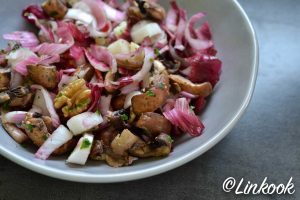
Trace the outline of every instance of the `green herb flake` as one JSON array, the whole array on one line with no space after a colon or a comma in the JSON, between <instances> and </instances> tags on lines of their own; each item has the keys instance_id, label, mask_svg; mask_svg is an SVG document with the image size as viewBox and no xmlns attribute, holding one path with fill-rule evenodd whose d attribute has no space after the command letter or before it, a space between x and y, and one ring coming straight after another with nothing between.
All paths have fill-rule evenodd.
<instances>
[{"instance_id":1,"label":"green herb flake","mask_svg":"<svg viewBox=\"0 0 300 200\"><path fill-rule=\"evenodd\" d=\"M87 139L84 139L80 147L80 149L86 149L90 147L91 146L91 142Z\"/></svg>"},{"instance_id":2,"label":"green herb flake","mask_svg":"<svg viewBox=\"0 0 300 200\"><path fill-rule=\"evenodd\" d=\"M125 114L123 114L119 117L124 121L128 121L129 119L129 117Z\"/></svg>"},{"instance_id":3,"label":"green herb flake","mask_svg":"<svg viewBox=\"0 0 300 200\"><path fill-rule=\"evenodd\" d=\"M48 136L47 135L43 135L43 137L42 137L45 142L48 138Z\"/></svg>"},{"instance_id":4,"label":"green herb flake","mask_svg":"<svg viewBox=\"0 0 300 200\"><path fill-rule=\"evenodd\" d=\"M149 60L152 64L154 62L154 58L150 58Z\"/></svg>"},{"instance_id":5,"label":"green herb flake","mask_svg":"<svg viewBox=\"0 0 300 200\"><path fill-rule=\"evenodd\" d=\"M100 115L101 115L100 111L98 110L96 110L95 114Z\"/></svg>"},{"instance_id":6,"label":"green herb flake","mask_svg":"<svg viewBox=\"0 0 300 200\"><path fill-rule=\"evenodd\" d=\"M58 12L56 11L52 11L49 15L50 17L54 17L58 15Z\"/></svg>"},{"instance_id":7,"label":"green herb flake","mask_svg":"<svg viewBox=\"0 0 300 200\"><path fill-rule=\"evenodd\" d=\"M175 141L171 138L172 137L168 135L166 139L167 139L169 143L173 143Z\"/></svg>"},{"instance_id":8,"label":"green herb flake","mask_svg":"<svg viewBox=\"0 0 300 200\"><path fill-rule=\"evenodd\" d=\"M154 92L152 90L148 90L146 93L147 96L151 97L155 97L156 96Z\"/></svg>"},{"instance_id":9,"label":"green herb flake","mask_svg":"<svg viewBox=\"0 0 300 200\"><path fill-rule=\"evenodd\" d=\"M160 54L160 52L158 48L156 48L155 47L154 52L158 57Z\"/></svg>"},{"instance_id":10,"label":"green herb flake","mask_svg":"<svg viewBox=\"0 0 300 200\"><path fill-rule=\"evenodd\" d=\"M30 124L28 124L26 125L28 130L31 132L33 131L34 125Z\"/></svg>"}]
</instances>

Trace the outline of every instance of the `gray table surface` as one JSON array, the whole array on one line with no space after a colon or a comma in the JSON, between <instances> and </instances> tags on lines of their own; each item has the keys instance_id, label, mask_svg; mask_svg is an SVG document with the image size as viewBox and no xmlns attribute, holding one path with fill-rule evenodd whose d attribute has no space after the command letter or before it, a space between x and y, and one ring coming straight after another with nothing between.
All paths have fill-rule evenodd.
<instances>
[{"instance_id":1,"label":"gray table surface","mask_svg":"<svg viewBox=\"0 0 300 200\"><path fill-rule=\"evenodd\" d=\"M0 200L13 199L174 199L284 199L300 199L300 95L299 91L300 85L299 77L300 73L299 59L300 51L300 1L294 0L239 0L249 15L256 29L260 45L260 69L255 93L250 106L243 118L228 136L212 149L197 159L181 167L164 174L150 178L133 182L114 184L83 184L61 181L34 173L0 157ZM269 181L277 184L286 183L291 176L296 188L296 193L291 196L287 195L283 196L274 195L270 196L237 196L231 193L230 194L222 192L222 183L228 177L242 178L258 184L267 176ZM20 10L20 5L13 8L16 12ZM3 5L0 11L4 9Z\"/></svg>"}]
</instances>

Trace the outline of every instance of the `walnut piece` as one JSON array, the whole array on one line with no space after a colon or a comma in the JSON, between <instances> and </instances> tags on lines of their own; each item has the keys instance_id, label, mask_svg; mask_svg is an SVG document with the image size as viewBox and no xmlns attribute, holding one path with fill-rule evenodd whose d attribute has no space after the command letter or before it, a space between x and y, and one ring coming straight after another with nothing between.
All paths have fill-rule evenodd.
<instances>
[{"instance_id":1,"label":"walnut piece","mask_svg":"<svg viewBox=\"0 0 300 200\"><path fill-rule=\"evenodd\" d=\"M58 109L62 108L62 111L65 117L71 117L79 114L85 111L88 107L91 101L91 91L86 85L86 83L84 79L77 79L69 84L60 91L56 97L54 101L54 105L56 109Z\"/></svg>"}]
</instances>

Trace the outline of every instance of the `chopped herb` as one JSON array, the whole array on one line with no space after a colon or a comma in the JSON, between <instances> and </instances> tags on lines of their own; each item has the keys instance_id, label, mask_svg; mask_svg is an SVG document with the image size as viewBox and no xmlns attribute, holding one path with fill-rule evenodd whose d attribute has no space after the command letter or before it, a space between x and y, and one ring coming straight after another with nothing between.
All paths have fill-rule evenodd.
<instances>
[{"instance_id":1,"label":"chopped herb","mask_svg":"<svg viewBox=\"0 0 300 200\"><path fill-rule=\"evenodd\" d=\"M151 97L155 97L156 96L154 92L152 90L148 90L146 93L147 96Z\"/></svg>"},{"instance_id":2,"label":"chopped herb","mask_svg":"<svg viewBox=\"0 0 300 200\"><path fill-rule=\"evenodd\" d=\"M97 111L95 112L97 115L101 115L101 114L99 110L95 110Z\"/></svg>"},{"instance_id":3,"label":"chopped herb","mask_svg":"<svg viewBox=\"0 0 300 200\"><path fill-rule=\"evenodd\" d=\"M43 135L43 140L45 140L45 142L48 138L48 136L47 135Z\"/></svg>"},{"instance_id":4,"label":"chopped herb","mask_svg":"<svg viewBox=\"0 0 300 200\"><path fill-rule=\"evenodd\" d=\"M154 51L154 52L158 57L160 54L160 53L159 49L155 48Z\"/></svg>"},{"instance_id":5,"label":"chopped herb","mask_svg":"<svg viewBox=\"0 0 300 200\"><path fill-rule=\"evenodd\" d=\"M168 135L166 139L169 141L167 142L173 143L175 141L171 138L172 137Z\"/></svg>"},{"instance_id":6,"label":"chopped herb","mask_svg":"<svg viewBox=\"0 0 300 200\"><path fill-rule=\"evenodd\" d=\"M123 121L127 121L129 118L126 114L122 114L120 117Z\"/></svg>"},{"instance_id":7,"label":"chopped herb","mask_svg":"<svg viewBox=\"0 0 300 200\"><path fill-rule=\"evenodd\" d=\"M154 58L150 58L149 60L152 64L154 62Z\"/></svg>"},{"instance_id":8,"label":"chopped herb","mask_svg":"<svg viewBox=\"0 0 300 200\"><path fill-rule=\"evenodd\" d=\"M164 83L159 83L158 88L162 89L166 88L165 87Z\"/></svg>"},{"instance_id":9,"label":"chopped herb","mask_svg":"<svg viewBox=\"0 0 300 200\"><path fill-rule=\"evenodd\" d=\"M61 93L62 92L58 93L57 98L62 97L64 95Z\"/></svg>"},{"instance_id":10,"label":"chopped herb","mask_svg":"<svg viewBox=\"0 0 300 200\"><path fill-rule=\"evenodd\" d=\"M52 11L49 15L50 17L54 17L58 15L58 12L56 11Z\"/></svg>"},{"instance_id":11,"label":"chopped herb","mask_svg":"<svg viewBox=\"0 0 300 200\"><path fill-rule=\"evenodd\" d=\"M35 126L31 124L27 124L27 128L31 133L32 131L34 127Z\"/></svg>"},{"instance_id":12,"label":"chopped herb","mask_svg":"<svg viewBox=\"0 0 300 200\"><path fill-rule=\"evenodd\" d=\"M90 147L91 146L91 142L87 139L84 139L80 147L80 149L85 149Z\"/></svg>"}]
</instances>

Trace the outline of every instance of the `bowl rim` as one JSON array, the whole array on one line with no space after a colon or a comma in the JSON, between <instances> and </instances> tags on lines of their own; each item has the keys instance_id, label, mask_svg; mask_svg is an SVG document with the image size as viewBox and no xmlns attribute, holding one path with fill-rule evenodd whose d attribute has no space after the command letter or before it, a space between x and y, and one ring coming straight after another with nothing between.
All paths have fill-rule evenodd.
<instances>
[{"instance_id":1,"label":"bowl rim","mask_svg":"<svg viewBox=\"0 0 300 200\"><path fill-rule=\"evenodd\" d=\"M129 181L145 178L163 173L176 168L183 165L192 160L196 158L210 149L223 139L233 128L245 112L252 98L256 83L257 76L258 72L259 62L259 50L257 37L255 31L251 22L245 11L242 7L237 0L233 0L233 2L237 8L241 13L250 31L252 37L251 37L254 47L254 59L253 68L251 76L251 80L249 86L247 94L244 99L242 104L234 116L228 123L228 124L219 131L214 137L209 140L203 145L190 152L171 161L154 167L142 169L135 172L130 172L122 174L110 175L97 175L83 174L81 173L75 174L45 166L40 165L26 159L0 146L0 154L6 158L30 170L44 175L63 180L78 182L91 183L111 183Z\"/></svg>"}]
</instances>

